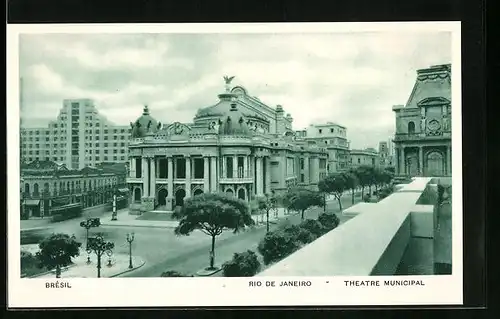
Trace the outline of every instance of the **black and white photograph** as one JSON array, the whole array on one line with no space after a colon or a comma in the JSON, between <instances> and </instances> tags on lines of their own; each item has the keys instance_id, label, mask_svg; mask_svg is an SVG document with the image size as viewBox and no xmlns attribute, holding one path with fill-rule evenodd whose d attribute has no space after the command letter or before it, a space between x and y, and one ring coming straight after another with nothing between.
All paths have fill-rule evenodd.
<instances>
[{"instance_id":1,"label":"black and white photograph","mask_svg":"<svg viewBox=\"0 0 500 319\"><path fill-rule=\"evenodd\" d=\"M462 299L462 264L460 23L384 23L270 24L168 25L115 27L83 25L10 25L8 29L8 81L9 277L10 301L17 306L178 306L425 304L439 303L460 304ZM154 291L168 289L176 292L164 299ZM195 298L202 290L211 291L204 301ZM34 294L22 293L29 288Z\"/></svg>"}]
</instances>

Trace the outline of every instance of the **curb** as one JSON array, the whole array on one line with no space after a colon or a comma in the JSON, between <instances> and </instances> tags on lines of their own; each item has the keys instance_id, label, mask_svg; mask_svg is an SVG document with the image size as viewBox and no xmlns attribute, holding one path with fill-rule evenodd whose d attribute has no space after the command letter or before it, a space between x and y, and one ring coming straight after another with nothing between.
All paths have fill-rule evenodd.
<instances>
[{"instance_id":1,"label":"curb","mask_svg":"<svg viewBox=\"0 0 500 319\"><path fill-rule=\"evenodd\" d=\"M113 275L108 277L109 278L113 278L129 272L131 272L140 268L145 265L146 262L143 260L142 259L142 264L141 264L138 266L131 269L128 269L124 271Z\"/></svg>"},{"instance_id":2,"label":"curb","mask_svg":"<svg viewBox=\"0 0 500 319\"><path fill-rule=\"evenodd\" d=\"M123 224L117 223L119 224L107 223L101 223L101 226L118 227L135 227L154 228L175 228L178 226L168 225L150 225L132 224Z\"/></svg>"},{"instance_id":3,"label":"curb","mask_svg":"<svg viewBox=\"0 0 500 319\"><path fill-rule=\"evenodd\" d=\"M201 277L208 277L213 275L221 271L222 271L222 267L218 268L218 269L208 272L208 270L206 274L199 274L200 272L205 271L207 271L204 269L200 270L196 272L195 273L196 276Z\"/></svg>"}]
</instances>

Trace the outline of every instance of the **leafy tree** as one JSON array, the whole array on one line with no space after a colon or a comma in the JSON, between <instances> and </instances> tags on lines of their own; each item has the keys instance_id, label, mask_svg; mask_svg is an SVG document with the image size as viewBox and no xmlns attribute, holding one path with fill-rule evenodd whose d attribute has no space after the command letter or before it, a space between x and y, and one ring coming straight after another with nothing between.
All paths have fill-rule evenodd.
<instances>
[{"instance_id":1,"label":"leafy tree","mask_svg":"<svg viewBox=\"0 0 500 319\"><path fill-rule=\"evenodd\" d=\"M161 274L160 277L193 277L181 273L177 271L171 270L167 271L166 271Z\"/></svg>"},{"instance_id":2,"label":"leafy tree","mask_svg":"<svg viewBox=\"0 0 500 319\"><path fill-rule=\"evenodd\" d=\"M249 208L245 202L239 199L224 194L208 193L204 193L186 200L182 209L172 214L173 217L179 219L179 224L174 231L178 235L188 235L195 230L199 230L212 237L210 265L208 269L215 269L214 265L215 253L215 243L216 237L220 235L224 229L230 229L236 232L248 225L253 225L254 223L249 211Z\"/></svg>"},{"instance_id":3,"label":"leafy tree","mask_svg":"<svg viewBox=\"0 0 500 319\"><path fill-rule=\"evenodd\" d=\"M326 214L321 214L319 215L317 220L322 226L323 232L325 233L330 231L334 229L339 225L340 221L336 214L328 214L324 213Z\"/></svg>"},{"instance_id":4,"label":"leafy tree","mask_svg":"<svg viewBox=\"0 0 500 319\"><path fill-rule=\"evenodd\" d=\"M263 256L264 264L268 265L269 264L281 260L295 251L301 246L300 244L293 235L287 232L283 231L273 231L266 234L264 238L259 242L258 249L259 253Z\"/></svg>"},{"instance_id":5,"label":"leafy tree","mask_svg":"<svg viewBox=\"0 0 500 319\"><path fill-rule=\"evenodd\" d=\"M305 220L299 224L299 227L305 229L311 233L315 238L319 237L324 234L323 233L323 228L322 224L318 221L313 219L309 219Z\"/></svg>"},{"instance_id":6,"label":"leafy tree","mask_svg":"<svg viewBox=\"0 0 500 319\"><path fill-rule=\"evenodd\" d=\"M359 184L358 178L357 177L354 171L350 171L346 173L346 189L350 189L351 190L352 200L352 205L354 205L355 201L355 191Z\"/></svg>"},{"instance_id":7,"label":"leafy tree","mask_svg":"<svg viewBox=\"0 0 500 319\"><path fill-rule=\"evenodd\" d=\"M79 255L81 243L76 241L76 237L61 233L53 234L42 241L39 245L40 251L36 255L41 265L49 270L56 269L56 277L60 279L61 267L67 266L72 263L71 258Z\"/></svg>"},{"instance_id":8,"label":"leafy tree","mask_svg":"<svg viewBox=\"0 0 500 319\"><path fill-rule=\"evenodd\" d=\"M269 215L270 211L276 208L276 199L271 195L267 194L264 196L260 196L256 197L255 201L255 205L258 212L261 213L265 213L266 217L266 231L269 232Z\"/></svg>"},{"instance_id":9,"label":"leafy tree","mask_svg":"<svg viewBox=\"0 0 500 319\"><path fill-rule=\"evenodd\" d=\"M261 265L255 252L250 250L245 251L247 252L239 253L234 253L233 259L223 264L223 273L225 277L249 277L253 276L259 272Z\"/></svg>"},{"instance_id":10,"label":"leafy tree","mask_svg":"<svg viewBox=\"0 0 500 319\"><path fill-rule=\"evenodd\" d=\"M308 229L294 225L287 225L283 227L282 226L281 231L290 236L300 243L301 244L307 244L315 240L318 237L313 234Z\"/></svg>"},{"instance_id":11,"label":"leafy tree","mask_svg":"<svg viewBox=\"0 0 500 319\"><path fill-rule=\"evenodd\" d=\"M354 174L356 175L358 182L361 187L362 194L364 195L364 188L370 185L371 174L372 168L373 167L364 165L358 167L354 170Z\"/></svg>"},{"instance_id":12,"label":"leafy tree","mask_svg":"<svg viewBox=\"0 0 500 319\"><path fill-rule=\"evenodd\" d=\"M312 207L316 206L321 207L325 205L324 196L319 192L314 191L307 189L302 189L292 189L285 195L286 199L285 201L289 210L301 212L301 219L304 220L304 214L306 210Z\"/></svg>"},{"instance_id":13,"label":"leafy tree","mask_svg":"<svg viewBox=\"0 0 500 319\"><path fill-rule=\"evenodd\" d=\"M334 195L337 200L339 205L339 209L342 210L341 198L343 194L347 188L348 181L348 174L344 173L337 173L329 175L318 183L318 187L321 192Z\"/></svg>"}]
</instances>

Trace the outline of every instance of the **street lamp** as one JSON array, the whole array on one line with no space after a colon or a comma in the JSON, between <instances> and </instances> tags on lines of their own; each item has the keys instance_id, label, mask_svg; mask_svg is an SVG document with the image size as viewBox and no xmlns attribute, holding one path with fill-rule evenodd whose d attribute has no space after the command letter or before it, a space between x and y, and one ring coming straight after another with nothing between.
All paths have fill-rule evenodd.
<instances>
[{"instance_id":1,"label":"street lamp","mask_svg":"<svg viewBox=\"0 0 500 319\"><path fill-rule=\"evenodd\" d=\"M87 220L83 221L80 223L80 227L87 229L86 230L86 246L88 252L89 242L89 229L95 227L99 227L100 225L100 219L98 218L88 218ZM89 264L91 263L90 258L90 253L88 253L87 260L87 264Z\"/></svg>"},{"instance_id":2,"label":"street lamp","mask_svg":"<svg viewBox=\"0 0 500 319\"><path fill-rule=\"evenodd\" d=\"M135 237L134 233L129 234L127 232L126 239L129 244L129 268L131 269L133 268L132 259L132 242L134 241Z\"/></svg>"},{"instance_id":3,"label":"street lamp","mask_svg":"<svg viewBox=\"0 0 500 319\"><path fill-rule=\"evenodd\" d=\"M101 276L100 269L101 271L101 258L104 253L105 253L109 256L111 256L112 252L113 247L114 249L114 243L110 242L106 242L103 238L102 235L97 235L97 236L89 238L88 242L87 253L89 254L93 252L96 254L97 258L97 277L100 278Z\"/></svg>"},{"instance_id":4,"label":"street lamp","mask_svg":"<svg viewBox=\"0 0 500 319\"><path fill-rule=\"evenodd\" d=\"M116 193L114 193L113 196L113 202L112 204L113 206L112 219L110 220L115 221L117 220L116 203Z\"/></svg>"}]
</instances>

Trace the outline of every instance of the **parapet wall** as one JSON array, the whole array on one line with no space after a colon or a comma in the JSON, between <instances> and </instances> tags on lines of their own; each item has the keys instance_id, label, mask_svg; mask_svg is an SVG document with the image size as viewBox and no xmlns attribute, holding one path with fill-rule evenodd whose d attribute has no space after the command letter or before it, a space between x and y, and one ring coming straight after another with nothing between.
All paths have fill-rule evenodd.
<instances>
[{"instance_id":1,"label":"parapet wall","mask_svg":"<svg viewBox=\"0 0 500 319\"><path fill-rule=\"evenodd\" d=\"M427 188L432 179L420 177L414 179L411 183L404 186L396 192L377 203L363 208L363 212L284 259L268 268L256 276L350 276L391 275L395 274L412 236L432 236L432 206L424 205L416 205L421 196Z\"/></svg>"}]
</instances>

